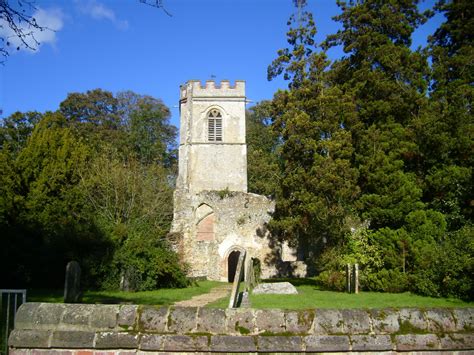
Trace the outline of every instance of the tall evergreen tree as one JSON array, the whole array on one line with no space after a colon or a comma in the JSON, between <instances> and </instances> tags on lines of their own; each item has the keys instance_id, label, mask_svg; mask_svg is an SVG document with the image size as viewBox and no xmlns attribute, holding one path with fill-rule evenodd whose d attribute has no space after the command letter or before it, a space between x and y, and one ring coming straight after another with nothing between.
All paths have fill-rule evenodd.
<instances>
[{"instance_id":1,"label":"tall evergreen tree","mask_svg":"<svg viewBox=\"0 0 474 355\"><path fill-rule=\"evenodd\" d=\"M426 21L429 13L420 13L417 0L405 0L385 2L374 0L361 1L337 2L343 12L334 19L342 24L342 29L335 34L328 37L324 44L327 49L341 44L346 55L334 63L330 75L333 82L341 87L343 92L352 93L355 100L357 116L356 125L350 128L354 138L355 154L355 163L359 170L360 174L358 183L362 191L359 206L364 218L369 219L374 227L386 226L396 228L403 226L405 214L424 207L421 201L422 193L413 168L419 156L418 148L413 139L414 134L410 126L413 119L419 116L422 110L427 104L428 66L426 53L419 49L414 51L410 49L412 32L420 25Z\"/></svg>"},{"instance_id":2,"label":"tall evergreen tree","mask_svg":"<svg viewBox=\"0 0 474 355\"><path fill-rule=\"evenodd\" d=\"M472 109L474 94L474 6L471 1L455 0L457 1L440 1L436 9L444 14L446 19L430 39L430 51L433 69L430 112L419 121L417 127L417 137L422 148L423 160L423 168L426 180L425 199L431 207L442 212L447 216L450 230L458 229L467 222L472 221L473 213L473 192L472 175L474 140L473 114Z\"/></svg>"},{"instance_id":3,"label":"tall evergreen tree","mask_svg":"<svg viewBox=\"0 0 474 355\"><path fill-rule=\"evenodd\" d=\"M351 133L346 128L353 125L355 108L351 97L342 92L337 86L330 86L326 78L326 71L329 63L324 53L315 52L314 39L316 28L311 14L306 11L290 17L290 29L287 34L289 47L278 51L279 56L268 69L270 79L283 73L285 79L289 81L289 91L278 91L273 98L272 126L280 139L280 146L277 150L281 173L280 189L277 198L276 210L272 224L274 233L285 238L305 251L307 256L320 251L326 246L337 244L347 229L345 221L347 216L351 215L352 203L359 191L355 183L357 179L357 171L350 165L353 152Z\"/></svg>"}]
</instances>

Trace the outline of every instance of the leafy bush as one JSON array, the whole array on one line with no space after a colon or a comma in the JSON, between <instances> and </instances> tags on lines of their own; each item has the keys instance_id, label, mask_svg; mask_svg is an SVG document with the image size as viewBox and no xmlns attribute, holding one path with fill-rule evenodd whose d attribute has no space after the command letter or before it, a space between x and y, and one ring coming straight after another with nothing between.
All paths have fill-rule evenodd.
<instances>
[{"instance_id":1,"label":"leafy bush","mask_svg":"<svg viewBox=\"0 0 474 355\"><path fill-rule=\"evenodd\" d=\"M397 293L406 291L408 287L409 282L407 274L402 272L398 270L390 269L382 269L382 270L372 273L365 275L364 280L364 288L372 291L387 292Z\"/></svg>"},{"instance_id":2,"label":"leafy bush","mask_svg":"<svg viewBox=\"0 0 474 355\"><path fill-rule=\"evenodd\" d=\"M120 288L127 291L142 291L153 290L159 288L184 287L188 285L185 270L180 263L177 254L172 251L163 241L154 241L151 236L136 236L128 238L124 244L114 251L114 255L108 267L108 272L101 286L106 289L116 289Z\"/></svg>"}]
</instances>

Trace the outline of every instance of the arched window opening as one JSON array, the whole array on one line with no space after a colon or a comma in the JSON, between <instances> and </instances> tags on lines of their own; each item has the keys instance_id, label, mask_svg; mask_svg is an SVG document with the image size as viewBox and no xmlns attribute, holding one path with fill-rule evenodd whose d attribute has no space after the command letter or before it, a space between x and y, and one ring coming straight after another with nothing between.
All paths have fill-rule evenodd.
<instances>
[{"instance_id":1,"label":"arched window opening","mask_svg":"<svg viewBox=\"0 0 474 355\"><path fill-rule=\"evenodd\" d=\"M197 226L197 240L200 241L210 241L214 240L214 228L215 220L214 213L211 213L200 221Z\"/></svg>"},{"instance_id":2,"label":"arched window opening","mask_svg":"<svg viewBox=\"0 0 474 355\"><path fill-rule=\"evenodd\" d=\"M222 141L222 116L219 110L215 109L213 109L209 111L208 116L208 140L214 142L218 142Z\"/></svg>"}]
</instances>

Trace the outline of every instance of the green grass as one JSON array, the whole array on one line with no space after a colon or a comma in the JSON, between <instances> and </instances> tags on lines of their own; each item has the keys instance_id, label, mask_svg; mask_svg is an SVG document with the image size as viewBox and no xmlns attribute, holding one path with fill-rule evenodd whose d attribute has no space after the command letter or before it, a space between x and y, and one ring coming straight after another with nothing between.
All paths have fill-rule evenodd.
<instances>
[{"instance_id":1,"label":"green grass","mask_svg":"<svg viewBox=\"0 0 474 355\"><path fill-rule=\"evenodd\" d=\"M434 298L421 296L408 293L395 294L391 293L363 292L356 294L349 294L342 292L337 292L321 290L312 279L290 279L291 283L295 285L300 294L294 295L250 295L251 304L253 308L261 309L270 308L293 309L328 308L385 308L420 307L424 308L435 307L474 307L474 302L464 302L458 299ZM196 295L207 293L214 287L221 285L223 283L211 281L200 281L192 286L181 289L161 289L153 291L139 292L103 291L84 291L83 303L119 304L124 303L154 305L170 305L178 301L189 299ZM27 290L27 302L63 302L63 290ZM225 297L207 306L214 308L224 308L228 306L229 298Z\"/></svg>"},{"instance_id":2,"label":"green grass","mask_svg":"<svg viewBox=\"0 0 474 355\"><path fill-rule=\"evenodd\" d=\"M447 298L435 298L416 295L408 292L396 294L394 293L360 292L359 294L350 294L342 292L327 291L319 289L311 279L302 279L298 280L291 280L291 283L295 285L298 291L298 295L254 295L250 294L250 299L252 308L261 309L292 309L331 308L335 309L350 308L386 308L419 307L423 308L436 307L474 307L474 302L465 302L459 299ZM229 302L226 297L206 306L214 308L225 308Z\"/></svg>"},{"instance_id":3,"label":"green grass","mask_svg":"<svg viewBox=\"0 0 474 355\"><path fill-rule=\"evenodd\" d=\"M211 281L200 281L189 287L178 289L160 289L152 291L134 292L112 291L85 291L82 299L82 303L115 304L127 303L134 304L159 305L170 305L175 302L189 299L197 295L207 293L213 288L222 284L221 282ZM63 303L63 290L43 290L33 289L27 291L27 302L50 302Z\"/></svg>"}]
</instances>

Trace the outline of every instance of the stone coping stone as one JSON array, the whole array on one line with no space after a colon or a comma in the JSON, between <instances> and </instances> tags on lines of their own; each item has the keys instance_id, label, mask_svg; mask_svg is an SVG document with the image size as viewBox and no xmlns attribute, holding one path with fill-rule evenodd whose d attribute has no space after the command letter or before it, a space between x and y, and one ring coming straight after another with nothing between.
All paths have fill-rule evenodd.
<instances>
[{"instance_id":1,"label":"stone coping stone","mask_svg":"<svg viewBox=\"0 0 474 355\"><path fill-rule=\"evenodd\" d=\"M453 351L474 350L474 336L470 334L459 334L439 336L435 334L411 334L391 336L385 335L310 335L306 336L282 335L239 336L233 335L181 335L110 333L68 332L60 331L52 333L45 331L24 330L20 331L14 330L11 335L9 341L10 349L97 349L107 351L118 349L137 349L145 351L182 352L190 351L205 352L247 353L256 352L342 352L374 352L397 351L401 352L426 351Z\"/></svg>"},{"instance_id":2,"label":"stone coping stone","mask_svg":"<svg viewBox=\"0 0 474 355\"><path fill-rule=\"evenodd\" d=\"M287 282L276 282L274 283L261 283L256 286L252 291L253 294L298 294L297 290L291 283Z\"/></svg>"},{"instance_id":3,"label":"stone coping stone","mask_svg":"<svg viewBox=\"0 0 474 355\"><path fill-rule=\"evenodd\" d=\"M407 351L435 351L446 350L453 351L474 350L474 308L440 309L382 309L378 310L344 309L283 310L279 309L216 309L193 307L160 307L125 305L94 305L26 303L18 309L15 327L9 338L9 344L12 348L45 349L77 349L81 348L102 349L139 349L145 351L255 352L346 351L362 352Z\"/></svg>"}]
</instances>

